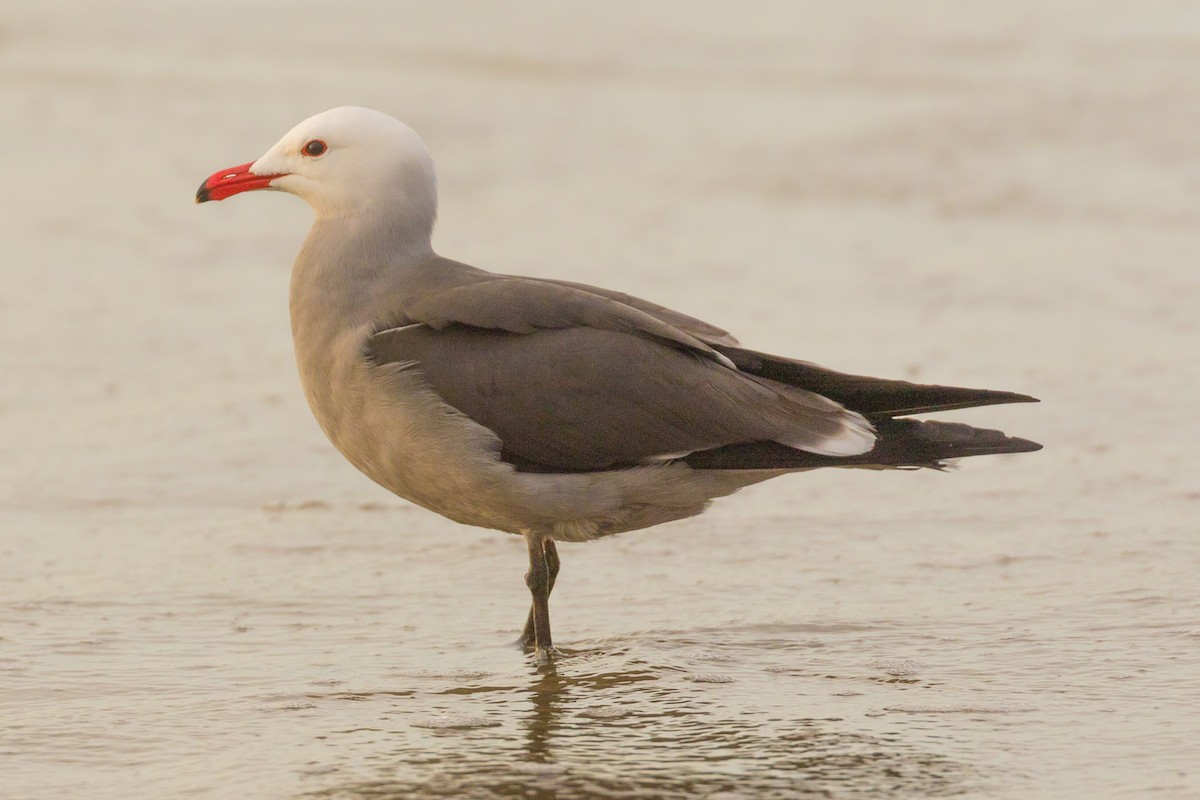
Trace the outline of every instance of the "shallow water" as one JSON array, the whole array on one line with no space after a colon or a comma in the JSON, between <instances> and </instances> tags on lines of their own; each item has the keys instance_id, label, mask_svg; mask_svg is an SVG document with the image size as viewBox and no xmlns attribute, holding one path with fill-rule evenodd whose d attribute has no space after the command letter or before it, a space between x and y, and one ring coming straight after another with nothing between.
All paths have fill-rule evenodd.
<instances>
[{"instance_id":1,"label":"shallow water","mask_svg":"<svg viewBox=\"0 0 1200 800\"><path fill-rule=\"evenodd\" d=\"M512 645L523 606L521 544L498 535L441 530L442 522L403 508L291 507L217 516L198 526L195 512L154 515L163 532L142 543L110 531L147 529L150 520L116 512L96 533L108 544L71 537L93 514L22 519L16 552L39 554L40 563L4 573L11 600L4 606L5 680L11 688L3 737L10 784L37 796L160 794L349 797L554 796L715 797L1012 795L1020 793L1184 796L1192 787L1195 715L1190 701L1198 641L1190 562L1167 569L1099 531L1053 543L1024 540L1025 519L985 537L983 523L843 512L835 525L796 510L782 518L756 512L757 490L698 521L641 537L563 548L565 565L554 614L567 655L552 669L539 669Z\"/></svg>"},{"instance_id":2,"label":"shallow water","mask_svg":"<svg viewBox=\"0 0 1200 800\"><path fill-rule=\"evenodd\" d=\"M551 3L521 15L482 3L467 13L381 2L310 14L293 3L209 4L180 9L133 3L11 6L0 24L0 95L8 154L0 355L0 797L428 798L445 797L1198 797L1200 620L1197 432L1198 167L1193 132L1200 127L1200 17L1178 4L1003 4L980 16L955 4L763 5L728 18L690 5L620 6L603 18ZM194 187L215 169L255 157L303 115L353 101L402 115L423 133L441 167L441 252L491 269L568 278L631 291L732 328L744 342L857 372L1028 391L1045 402L951 415L1045 442L1037 455L969 460L951 474L829 471L771 481L719 502L706 516L588 545L566 545L552 613L564 658L547 670L511 645L525 616L524 545L511 536L459 527L386 495L343 463L308 418L293 370L286 314L286 272L309 213L290 197L258 196L193 208Z\"/></svg>"}]
</instances>

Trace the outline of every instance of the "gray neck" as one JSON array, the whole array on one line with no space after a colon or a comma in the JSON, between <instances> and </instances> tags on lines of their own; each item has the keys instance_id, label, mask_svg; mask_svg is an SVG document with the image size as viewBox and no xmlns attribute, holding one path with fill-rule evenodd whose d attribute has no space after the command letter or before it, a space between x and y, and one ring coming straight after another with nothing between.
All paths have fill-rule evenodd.
<instances>
[{"instance_id":1,"label":"gray neck","mask_svg":"<svg viewBox=\"0 0 1200 800\"><path fill-rule=\"evenodd\" d=\"M406 286L420 269L434 260L429 227L406 225L404 219L380 221L375 215L359 214L315 222L296 260L292 275L290 300L293 332L299 348L302 338L326 337L367 324L384 324L401 313Z\"/></svg>"},{"instance_id":2,"label":"gray neck","mask_svg":"<svg viewBox=\"0 0 1200 800\"><path fill-rule=\"evenodd\" d=\"M349 399L335 397L335 387L351 385L371 332L402 321L406 300L414 294L420 276L436 269L428 232L415 236L401 226L372 224L365 214L315 222L293 266L290 296L292 333L299 374L312 410L328 436L336 443L342 440L343 406Z\"/></svg>"}]
</instances>

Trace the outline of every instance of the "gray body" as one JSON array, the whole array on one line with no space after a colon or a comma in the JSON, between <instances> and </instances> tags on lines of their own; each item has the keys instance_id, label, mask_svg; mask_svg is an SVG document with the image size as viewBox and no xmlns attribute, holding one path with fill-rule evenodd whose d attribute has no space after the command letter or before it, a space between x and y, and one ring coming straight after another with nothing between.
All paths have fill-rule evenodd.
<instances>
[{"instance_id":1,"label":"gray body","mask_svg":"<svg viewBox=\"0 0 1200 800\"><path fill-rule=\"evenodd\" d=\"M946 458L1037 450L1037 443L966 425L901 419L909 414L1034 399L1010 392L931 386L837 373L814 365L740 348L728 332L628 294L567 282L498 275L440 257L430 246L438 199L433 162L416 133L388 115L362 108L338 108L303 121L256 162L220 171L201 184L198 203L254 189L286 190L307 200L317 217L294 266L290 306L296 356L307 399L322 430L353 465L390 491L458 522L522 534L529 548L532 607L522 640L544 660L553 652L547 602L560 566L554 540L581 541L688 517L704 510L710 500L784 473L829 466L867 468L943 467Z\"/></svg>"},{"instance_id":2,"label":"gray body","mask_svg":"<svg viewBox=\"0 0 1200 800\"><path fill-rule=\"evenodd\" d=\"M427 252L390 254L364 245L372 236L346 236L344 228L315 225L293 268L290 305L296 356L308 403L325 434L353 465L388 490L458 522L516 533L535 530L562 541L580 541L699 514L709 501L788 470L697 470L681 462L646 457L648 463L582 472L526 472L501 459L502 440L496 433L447 403L429 382L425 364L404 358L402 347L393 346L381 360L375 342L423 328L435 336L451 326L456 315L451 305L430 307L429 298L459 287L491 283L489 274ZM697 358L639 334L612 332L631 339L631 351L649 347L680 358L681 369L733 371L714 360ZM510 368L512 377L548 397L556 390L544 380L566 380L557 363L544 362L540 375ZM727 333L664 309L658 313L695 337L732 344ZM510 278L520 288L536 287L550 294L535 300L552 304L584 290L547 282ZM628 417L638 414L619 397L593 396L594 407ZM563 340L561 357L590 358ZM554 436L555 432L534 421L529 437ZM837 418L840 407L818 402L824 413ZM535 331L528 334L530 347L539 350ZM476 308L476 320L489 315L490 308ZM704 404L707 398L691 394L690 402ZM627 428L613 428L611 437L620 437ZM493 311L512 315L511 304ZM749 414L749 423L761 422L758 415ZM391 262L380 269L380 258Z\"/></svg>"}]
</instances>

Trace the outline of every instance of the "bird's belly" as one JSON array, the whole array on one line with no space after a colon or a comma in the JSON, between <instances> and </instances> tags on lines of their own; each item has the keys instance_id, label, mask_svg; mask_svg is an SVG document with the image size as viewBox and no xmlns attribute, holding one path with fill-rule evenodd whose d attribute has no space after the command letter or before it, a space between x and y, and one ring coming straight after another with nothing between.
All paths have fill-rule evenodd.
<instances>
[{"instance_id":1,"label":"bird's belly","mask_svg":"<svg viewBox=\"0 0 1200 800\"><path fill-rule=\"evenodd\" d=\"M516 531L513 509L518 498L510 485L512 469L498 460L499 442L493 434L443 403L423 381L418 370L394 364L377 365L359 356L310 390L306 379L306 392L315 417L334 446L360 471L395 494L459 522L493 528Z\"/></svg>"},{"instance_id":2,"label":"bird's belly","mask_svg":"<svg viewBox=\"0 0 1200 800\"><path fill-rule=\"evenodd\" d=\"M499 459L500 442L495 434L446 404L424 380L416 365L390 364L378 365L358 355L343 359L324 374L302 376L312 411L329 439L352 464L377 483L401 497L461 523L517 533L527 530L542 530L562 541L579 541L650 526L700 513L711 498L724 495L770 476L694 470L682 465L661 465L600 472L573 474L523 473Z\"/></svg>"}]
</instances>

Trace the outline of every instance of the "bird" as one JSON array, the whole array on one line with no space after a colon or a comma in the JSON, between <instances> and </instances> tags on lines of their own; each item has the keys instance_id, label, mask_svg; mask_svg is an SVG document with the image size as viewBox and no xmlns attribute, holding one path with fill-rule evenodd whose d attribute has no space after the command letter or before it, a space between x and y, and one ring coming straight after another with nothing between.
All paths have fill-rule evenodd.
<instances>
[{"instance_id":1,"label":"bird","mask_svg":"<svg viewBox=\"0 0 1200 800\"><path fill-rule=\"evenodd\" d=\"M698 515L715 499L777 476L820 468L943 469L960 457L1036 451L1041 444L961 423L913 419L913 415L994 404L1039 401L1015 392L921 384L842 373L815 364L743 348L727 330L626 293L561 279L542 279L489 272L436 254L431 243L438 205L437 179L431 154L415 130L381 111L347 105L320 113L296 125L256 161L217 171L199 186L197 204L256 190L286 191L309 203L315 218L291 272L289 304L294 347L304 393L321 430L352 465L392 493L459 523L521 535L528 549L531 604L519 642L542 665L559 656L550 630L549 599L561 565L556 542L583 542Z\"/></svg>"}]
</instances>

